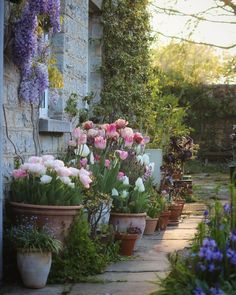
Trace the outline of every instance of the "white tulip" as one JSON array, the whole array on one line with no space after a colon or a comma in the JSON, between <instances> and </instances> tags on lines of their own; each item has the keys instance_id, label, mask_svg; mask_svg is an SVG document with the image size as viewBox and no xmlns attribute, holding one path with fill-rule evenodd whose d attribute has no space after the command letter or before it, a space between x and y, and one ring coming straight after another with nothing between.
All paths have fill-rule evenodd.
<instances>
[{"instance_id":1,"label":"white tulip","mask_svg":"<svg viewBox=\"0 0 236 295\"><path fill-rule=\"evenodd\" d=\"M85 144L81 144L83 145L79 145L78 147L79 148L75 150L75 154L80 156L82 157L86 157L88 156L90 152L89 147Z\"/></svg>"},{"instance_id":2,"label":"white tulip","mask_svg":"<svg viewBox=\"0 0 236 295\"><path fill-rule=\"evenodd\" d=\"M125 199L126 198L128 197L129 193L128 192L124 190L124 191L121 192L121 197Z\"/></svg>"},{"instance_id":3,"label":"white tulip","mask_svg":"<svg viewBox=\"0 0 236 295\"><path fill-rule=\"evenodd\" d=\"M46 184L50 183L52 181L52 177L48 175L43 175L40 179L41 183Z\"/></svg>"},{"instance_id":4,"label":"white tulip","mask_svg":"<svg viewBox=\"0 0 236 295\"><path fill-rule=\"evenodd\" d=\"M70 185L71 183L71 179L70 178L65 176L66 177L59 177L60 180L65 184Z\"/></svg>"},{"instance_id":5,"label":"white tulip","mask_svg":"<svg viewBox=\"0 0 236 295\"><path fill-rule=\"evenodd\" d=\"M123 184L125 185L129 185L129 178L126 176L124 176L123 179Z\"/></svg>"},{"instance_id":6,"label":"white tulip","mask_svg":"<svg viewBox=\"0 0 236 295\"><path fill-rule=\"evenodd\" d=\"M142 178L139 177L136 181L135 184L135 189L139 191L140 192L144 192L145 190L145 189Z\"/></svg>"},{"instance_id":7,"label":"white tulip","mask_svg":"<svg viewBox=\"0 0 236 295\"><path fill-rule=\"evenodd\" d=\"M114 188L112 190L112 196L119 196L119 195L118 191Z\"/></svg>"},{"instance_id":8,"label":"white tulip","mask_svg":"<svg viewBox=\"0 0 236 295\"><path fill-rule=\"evenodd\" d=\"M92 151L90 154L90 164L92 164L93 165L95 161L94 159L94 155Z\"/></svg>"},{"instance_id":9,"label":"white tulip","mask_svg":"<svg viewBox=\"0 0 236 295\"><path fill-rule=\"evenodd\" d=\"M149 156L147 154L143 154L143 162L145 165L149 165L150 161Z\"/></svg>"}]
</instances>

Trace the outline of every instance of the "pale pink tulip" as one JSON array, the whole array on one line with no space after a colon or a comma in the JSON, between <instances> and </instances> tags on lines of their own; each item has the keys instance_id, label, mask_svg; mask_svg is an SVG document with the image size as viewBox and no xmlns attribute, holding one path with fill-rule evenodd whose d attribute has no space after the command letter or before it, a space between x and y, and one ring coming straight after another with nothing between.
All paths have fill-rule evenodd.
<instances>
[{"instance_id":1,"label":"pale pink tulip","mask_svg":"<svg viewBox=\"0 0 236 295\"><path fill-rule=\"evenodd\" d=\"M87 158L82 158L80 161L80 163L82 167L86 167L88 163L88 162Z\"/></svg>"},{"instance_id":2,"label":"pale pink tulip","mask_svg":"<svg viewBox=\"0 0 236 295\"><path fill-rule=\"evenodd\" d=\"M106 139L102 138L104 137L98 136L96 138L95 136L94 142L94 146L98 149L104 150L106 147Z\"/></svg>"},{"instance_id":3,"label":"pale pink tulip","mask_svg":"<svg viewBox=\"0 0 236 295\"><path fill-rule=\"evenodd\" d=\"M14 179L17 179L24 178L28 175L26 171L20 168L18 169L16 169L12 171L12 175Z\"/></svg>"},{"instance_id":4,"label":"pale pink tulip","mask_svg":"<svg viewBox=\"0 0 236 295\"><path fill-rule=\"evenodd\" d=\"M148 144L150 141L150 137L148 136L144 136L143 139L144 140L144 144Z\"/></svg>"},{"instance_id":5,"label":"pale pink tulip","mask_svg":"<svg viewBox=\"0 0 236 295\"><path fill-rule=\"evenodd\" d=\"M121 129L121 136L124 138L129 137L133 137L134 133L132 128L126 127L123 129Z\"/></svg>"},{"instance_id":6,"label":"pale pink tulip","mask_svg":"<svg viewBox=\"0 0 236 295\"><path fill-rule=\"evenodd\" d=\"M40 163L40 165L43 161L42 157L34 156L33 156L28 159L28 163L35 163L33 164Z\"/></svg>"},{"instance_id":7,"label":"pale pink tulip","mask_svg":"<svg viewBox=\"0 0 236 295\"><path fill-rule=\"evenodd\" d=\"M45 161L51 161L55 159L53 155L43 155L42 157L43 161L47 162Z\"/></svg>"},{"instance_id":8,"label":"pale pink tulip","mask_svg":"<svg viewBox=\"0 0 236 295\"><path fill-rule=\"evenodd\" d=\"M80 128L80 127L76 128L72 131L72 136L76 139L78 139L81 135L83 133L81 129Z\"/></svg>"},{"instance_id":9,"label":"pale pink tulip","mask_svg":"<svg viewBox=\"0 0 236 295\"><path fill-rule=\"evenodd\" d=\"M70 169L66 167L59 167L55 169L59 177L68 177L72 175L72 173Z\"/></svg>"},{"instance_id":10,"label":"pale pink tulip","mask_svg":"<svg viewBox=\"0 0 236 295\"><path fill-rule=\"evenodd\" d=\"M128 156L128 152L126 151L120 150L116 150L116 154L117 152L121 160L125 160Z\"/></svg>"},{"instance_id":11,"label":"pale pink tulip","mask_svg":"<svg viewBox=\"0 0 236 295\"><path fill-rule=\"evenodd\" d=\"M82 124L83 128L88 130L89 129L93 128L94 124L92 121L87 121Z\"/></svg>"},{"instance_id":12,"label":"pale pink tulip","mask_svg":"<svg viewBox=\"0 0 236 295\"><path fill-rule=\"evenodd\" d=\"M105 130L103 129L99 129L98 132L98 134L96 135L101 136L105 138Z\"/></svg>"},{"instance_id":13,"label":"pale pink tulip","mask_svg":"<svg viewBox=\"0 0 236 295\"><path fill-rule=\"evenodd\" d=\"M128 121L127 121L123 119L119 118L119 119L115 121L116 127L119 129L124 128L128 125Z\"/></svg>"},{"instance_id":14,"label":"pale pink tulip","mask_svg":"<svg viewBox=\"0 0 236 295\"><path fill-rule=\"evenodd\" d=\"M79 176L80 170L76 168L72 167L67 168L70 170L71 174L71 176L77 176L75 177Z\"/></svg>"},{"instance_id":15,"label":"pale pink tulip","mask_svg":"<svg viewBox=\"0 0 236 295\"><path fill-rule=\"evenodd\" d=\"M88 133L88 137L92 137L93 138L97 136L98 134L98 130L94 129L89 129L87 135Z\"/></svg>"},{"instance_id":16,"label":"pale pink tulip","mask_svg":"<svg viewBox=\"0 0 236 295\"><path fill-rule=\"evenodd\" d=\"M125 175L125 173L121 171L119 171L117 176L118 180L122 181Z\"/></svg>"},{"instance_id":17,"label":"pale pink tulip","mask_svg":"<svg viewBox=\"0 0 236 295\"><path fill-rule=\"evenodd\" d=\"M81 133L81 134L77 140L78 145L85 144L87 143L87 135L85 133Z\"/></svg>"},{"instance_id":18,"label":"pale pink tulip","mask_svg":"<svg viewBox=\"0 0 236 295\"><path fill-rule=\"evenodd\" d=\"M107 128L109 124L105 123L107 124L102 124L101 127L101 129L107 130Z\"/></svg>"},{"instance_id":19,"label":"pale pink tulip","mask_svg":"<svg viewBox=\"0 0 236 295\"><path fill-rule=\"evenodd\" d=\"M90 173L86 170L83 168L80 169L79 177L81 182L84 186L85 188L89 188L90 187L90 183L92 183L92 181L90 177Z\"/></svg>"},{"instance_id":20,"label":"pale pink tulip","mask_svg":"<svg viewBox=\"0 0 236 295\"><path fill-rule=\"evenodd\" d=\"M28 172L35 174L42 175L46 173L46 167L43 165L39 163L25 163L27 166L26 165L27 169L25 169L29 171ZM23 167L25 166L23 164L21 168L24 169Z\"/></svg>"},{"instance_id":21,"label":"pale pink tulip","mask_svg":"<svg viewBox=\"0 0 236 295\"><path fill-rule=\"evenodd\" d=\"M109 169L110 167L111 162L109 161L111 160L107 159L105 161L105 167Z\"/></svg>"},{"instance_id":22,"label":"pale pink tulip","mask_svg":"<svg viewBox=\"0 0 236 295\"><path fill-rule=\"evenodd\" d=\"M125 147L131 147L133 144L133 136L126 136L124 139L125 143Z\"/></svg>"}]
</instances>

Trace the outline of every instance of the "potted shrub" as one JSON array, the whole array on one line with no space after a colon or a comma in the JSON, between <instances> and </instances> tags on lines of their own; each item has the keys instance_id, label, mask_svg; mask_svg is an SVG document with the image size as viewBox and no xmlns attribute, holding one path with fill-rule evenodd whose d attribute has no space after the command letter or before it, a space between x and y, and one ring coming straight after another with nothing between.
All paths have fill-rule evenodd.
<instances>
[{"instance_id":1,"label":"potted shrub","mask_svg":"<svg viewBox=\"0 0 236 295\"><path fill-rule=\"evenodd\" d=\"M54 238L45 229L38 229L35 225L24 224L26 225L21 225L11 228L8 233L8 238L12 245L16 248L17 252L17 265L23 282L26 287L31 288L43 288L46 284L51 265L52 259L52 253L57 253L61 250L61 245L60 241Z\"/></svg>"},{"instance_id":2,"label":"potted shrub","mask_svg":"<svg viewBox=\"0 0 236 295\"><path fill-rule=\"evenodd\" d=\"M66 167L63 161L55 159L50 155L39 157L32 157L17 169L13 170L13 177L10 188L10 211L15 222L23 222L24 217L28 217L37 216L37 225L42 228L46 223L52 229L56 237L62 241L67 233L75 215L81 210L82 206L83 196L90 186L91 180L89 171L83 168L79 169L72 167Z\"/></svg>"},{"instance_id":3,"label":"potted shrub","mask_svg":"<svg viewBox=\"0 0 236 295\"><path fill-rule=\"evenodd\" d=\"M120 241L120 253L121 255L130 256L133 254L135 243L138 238L138 237L142 232L140 228L131 226L129 227L128 227L126 232L116 232L115 237L116 240Z\"/></svg>"},{"instance_id":4,"label":"potted shrub","mask_svg":"<svg viewBox=\"0 0 236 295\"><path fill-rule=\"evenodd\" d=\"M164 196L162 194L160 197L160 211L161 211L158 222L157 226L159 230L164 231L162 230L166 230L169 220L170 212L167 207L166 202L166 200Z\"/></svg>"}]
</instances>

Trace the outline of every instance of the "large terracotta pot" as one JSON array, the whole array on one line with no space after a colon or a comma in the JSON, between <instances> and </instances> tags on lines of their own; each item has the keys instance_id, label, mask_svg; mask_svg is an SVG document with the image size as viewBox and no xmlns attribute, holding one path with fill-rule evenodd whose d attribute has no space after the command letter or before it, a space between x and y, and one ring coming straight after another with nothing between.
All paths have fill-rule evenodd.
<instances>
[{"instance_id":1,"label":"large terracotta pot","mask_svg":"<svg viewBox=\"0 0 236 295\"><path fill-rule=\"evenodd\" d=\"M22 223L29 222L30 219L34 219L38 227L42 227L45 226L51 230L53 235L63 243L75 216L78 214L83 206L80 205L76 206L68 206L38 205L26 204L14 202L10 202L10 213L12 216L14 223Z\"/></svg>"},{"instance_id":2,"label":"large terracotta pot","mask_svg":"<svg viewBox=\"0 0 236 295\"><path fill-rule=\"evenodd\" d=\"M173 204L169 206L169 209L171 212L169 219L169 221L168 225L178 225L179 223L179 219L181 215L182 207L182 205L180 204Z\"/></svg>"},{"instance_id":3,"label":"large terracotta pot","mask_svg":"<svg viewBox=\"0 0 236 295\"><path fill-rule=\"evenodd\" d=\"M126 232L127 230L130 226L134 227L138 227L141 231L141 233L135 243L134 251L135 249L136 251L141 241L144 231L146 223L146 213L138 213L134 214L130 213L111 213L110 215L110 219L109 223L113 225L115 231L122 232Z\"/></svg>"},{"instance_id":4,"label":"large terracotta pot","mask_svg":"<svg viewBox=\"0 0 236 295\"><path fill-rule=\"evenodd\" d=\"M17 251L17 265L23 282L26 287L31 288L41 288L45 287L51 266L52 258L52 256L50 252L46 253L36 252L25 252Z\"/></svg>"},{"instance_id":5,"label":"large terracotta pot","mask_svg":"<svg viewBox=\"0 0 236 295\"><path fill-rule=\"evenodd\" d=\"M144 232L145 235L150 235L154 234L155 231L157 226L158 218L146 218L146 224Z\"/></svg>"},{"instance_id":6,"label":"large terracotta pot","mask_svg":"<svg viewBox=\"0 0 236 295\"><path fill-rule=\"evenodd\" d=\"M133 250L134 250L135 243L138 237L138 234L132 234L120 233L116 233L115 238L117 240L121 241L120 246L120 253L121 255L130 256L133 254Z\"/></svg>"},{"instance_id":7,"label":"large terracotta pot","mask_svg":"<svg viewBox=\"0 0 236 295\"><path fill-rule=\"evenodd\" d=\"M169 220L169 217L171 212L168 210L164 211L163 211L160 216L158 222L158 229L162 230L160 231L166 230Z\"/></svg>"},{"instance_id":8,"label":"large terracotta pot","mask_svg":"<svg viewBox=\"0 0 236 295\"><path fill-rule=\"evenodd\" d=\"M176 203L180 205L181 205L181 214L179 215L181 215L184 207L185 201L183 200L177 200Z\"/></svg>"}]
</instances>

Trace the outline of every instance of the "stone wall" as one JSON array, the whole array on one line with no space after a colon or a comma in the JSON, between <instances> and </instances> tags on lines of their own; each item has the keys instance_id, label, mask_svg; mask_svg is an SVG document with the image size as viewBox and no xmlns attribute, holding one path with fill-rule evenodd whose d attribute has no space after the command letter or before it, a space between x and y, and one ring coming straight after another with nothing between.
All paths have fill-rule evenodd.
<instances>
[{"instance_id":1,"label":"stone wall","mask_svg":"<svg viewBox=\"0 0 236 295\"><path fill-rule=\"evenodd\" d=\"M53 53L57 60L57 65L63 75L64 87L60 92L60 97L58 102L54 109L51 109L50 115L55 119L66 120L66 117L63 111L66 101L71 93L74 92L78 94L80 99L79 106L83 107L82 98L87 95L88 91L88 34L89 12L89 0L65 0L61 2L61 11L63 19L62 30L53 39ZM32 114L30 106L24 103L20 103L18 99L18 89L20 78L18 70L9 59L5 59L4 78L4 108L6 117L3 123L4 129L3 172L7 182L7 177L13 169L14 163L14 158L19 154L23 159L35 154L35 143L33 137L33 132L37 132L37 123L36 116L32 119ZM65 148L65 143L68 138L68 134L58 133L45 133L39 135L41 148L41 153L47 154L51 153L55 154Z\"/></svg>"}]
</instances>

